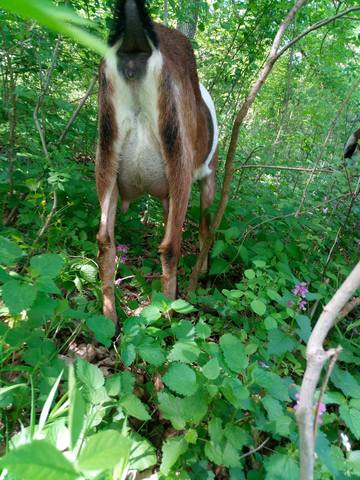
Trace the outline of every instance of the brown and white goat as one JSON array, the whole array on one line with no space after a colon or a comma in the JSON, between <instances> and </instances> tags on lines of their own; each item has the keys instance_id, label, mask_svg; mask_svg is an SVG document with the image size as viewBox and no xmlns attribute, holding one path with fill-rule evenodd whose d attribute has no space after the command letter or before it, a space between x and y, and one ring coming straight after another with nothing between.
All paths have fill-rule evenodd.
<instances>
[{"instance_id":1,"label":"brown and white goat","mask_svg":"<svg viewBox=\"0 0 360 480\"><path fill-rule=\"evenodd\" d=\"M103 313L117 323L114 295L115 236L114 235L115 219L119 193L121 197L123 213L127 210L131 201L147 193L159 198L163 203L165 220L165 235L159 247L161 256L163 292L172 299L176 296L176 272L181 249L182 230L187 210L192 183L196 180L200 181L201 198L200 242L207 237L209 230L209 217L204 211L212 203L214 194L218 133L215 109L210 95L199 82L193 50L187 38L178 31L153 23L150 18L144 0L121 0L116 3L113 25L109 38L109 50L100 67L99 112L99 138L96 160L96 181L101 210L100 228L97 237L99 249L98 260L103 293Z\"/></svg>"}]
</instances>

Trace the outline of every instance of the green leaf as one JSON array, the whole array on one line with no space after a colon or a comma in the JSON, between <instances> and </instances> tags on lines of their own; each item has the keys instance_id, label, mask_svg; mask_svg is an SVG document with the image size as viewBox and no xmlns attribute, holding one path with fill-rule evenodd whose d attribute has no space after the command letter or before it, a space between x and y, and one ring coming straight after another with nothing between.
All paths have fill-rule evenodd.
<instances>
[{"instance_id":1,"label":"green leaf","mask_svg":"<svg viewBox=\"0 0 360 480\"><path fill-rule=\"evenodd\" d=\"M213 260L212 259L211 265L210 272L209 270L209 275L218 275L226 272L230 267L230 266L229 262L221 258L217 258Z\"/></svg>"},{"instance_id":2,"label":"green leaf","mask_svg":"<svg viewBox=\"0 0 360 480\"><path fill-rule=\"evenodd\" d=\"M132 442L130 457L129 461L130 469L133 470L143 471L157 464L157 460L156 451L154 447L150 443L150 442L139 435L133 432L130 435Z\"/></svg>"},{"instance_id":3,"label":"green leaf","mask_svg":"<svg viewBox=\"0 0 360 480\"><path fill-rule=\"evenodd\" d=\"M106 44L96 37L90 34L84 30L71 24L82 24L83 20L78 17L73 11L64 7L60 8L54 6L46 0L39 1L19 0L0 0L0 7L25 18L34 19L40 24L66 36L70 37L78 43L85 46L102 55L107 52Z\"/></svg>"},{"instance_id":4,"label":"green leaf","mask_svg":"<svg viewBox=\"0 0 360 480\"><path fill-rule=\"evenodd\" d=\"M264 325L266 329L267 330L271 330L276 329L278 325L276 320L273 317L269 316L267 317L266 317L264 321Z\"/></svg>"},{"instance_id":5,"label":"green leaf","mask_svg":"<svg viewBox=\"0 0 360 480\"><path fill-rule=\"evenodd\" d=\"M0 466L7 469L13 476L22 480L74 480L79 478L79 474L75 470L71 463L66 459L64 455L48 442L42 440L40 441L34 441L29 444L23 445L8 453L5 457L0 460Z\"/></svg>"},{"instance_id":6,"label":"green leaf","mask_svg":"<svg viewBox=\"0 0 360 480\"><path fill-rule=\"evenodd\" d=\"M202 367L202 371L205 377L211 380L215 380L219 376L220 372L219 362L218 362L217 358L214 358L210 360Z\"/></svg>"},{"instance_id":7,"label":"green leaf","mask_svg":"<svg viewBox=\"0 0 360 480\"><path fill-rule=\"evenodd\" d=\"M301 315L299 314L295 316L295 319L299 327L299 333L302 340L303 340L306 344L311 334L311 321L309 317L305 315Z\"/></svg>"},{"instance_id":8,"label":"green leaf","mask_svg":"<svg viewBox=\"0 0 360 480\"><path fill-rule=\"evenodd\" d=\"M280 402L271 396L267 395L262 399L262 402L267 412L270 421L275 421L279 416L280 418L283 414L283 410Z\"/></svg>"},{"instance_id":9,"label":"green leaf","mask_svg":"<svg viewBox=\"0 0 360 480\"><path fill-rule=\"evenodd\" d=\"M196 444L198 437L197 431L193 429L189 429L186 433L185 435L185 439L187 442L188 443L192 444Z\"/></svg>"},{"instance_id":10,"label":"green leaf","mask_svg":"<svg viewBox=\"0 0 360 480\"><path fill-rule=\"evenodd\" d=\"M266 292L270 299L275 301L278 302L281 300L281 297L278 292L272 289L268 288L267 288Z\"/></svg>"},{"instance_id":11,"label":"green leaf","mask_svg":"<svg viewBox=\"0 0 360 480\"><path fill-rule=\"evenodd\" d=\"M63 374L62 370L59 375L55 381L50 391L44 404L41 412L37 429L37 435L39 435L42 431L45 425L47 419L49 415L50 409L54 399L57 393L57 391L61 378Z\"/></svg>"},{"instance_id":12,"label":"green leaf","mask_svg":"<svg viewBox=\"0 0 360 480\"><path fill-rule=\"evenodd\" d=\"M220 344L224 357L226 363L229 368L233 371L237 373L241 372L247 367L248 363L248 357L246 356L244 347L240 340L235 336L231 334L224 334L220 339Z\"/></svg>"},{"instance_id":13,"label":"green leaf","mask_svg":"<svg viewBox=\"0 0 360 480\"><path fill-rule=\"evenodd\" d=\"M298 464L292 456L276 453L265 459L264 465L267 472L266 480L283 480L298 479L300 472Z\"/></svg>"},{"instance_id":14,"label":"green leaf","mask_svg":"<svg viewBox=\"0 0 360 480\"><path fill-rule=\"evenodd\" d=\"M196 308L195 308L189 303L182 299L178 299L174 301L173 301L170 306L172 310L179 313L186 314L196 311Z\"/></svg>"},{"instance_id":15,"label":"green leaf","mask_svg":"<svg viewBox=\"0 0 360 480\"><path fill-rule=\"evenodd\" d=\"M17 259L23 255L23 251L12 241L4 237L0 236L0 264L6 265L10 265L14 263L16 259Z\"/></svg>"},{"instance_id":16,"label":"green leaf","mask_svg":"<svg viewBox=\"0 0 360 480\"><path fill-rule=\"evenodd\" d=\"M247 389L241 382L238 378L225 377L221 386L221 390L226 399L237 409L241 407L243 401L249 398L249 393Z\"/></svg>"},{"instance_id":17,"label":"green leaf","mask_svg":"<svg viewBox=\"0 0 360 480\"><path fill-rule=\"evenodd\" d=\"M97 269L94 265L90 264L83 264L85 265L81 265L80 269L81 275L87 282L92 283L96 283L97 281L98 270Z\"/></svg>"},{"instance_id":18,"label":"green leaf","mask_svg":"<svg viewBox=\"0 0 360 480\"><path fill-rule=\"evenodd\" d=\"M77 387L72 364L69 369L69 402L70 400L68 419L68 424L70 432L70 448L73 450L78 442L84 426L86 418L85 419L86 410L85 403L81 392Z\"/></svg>"},{"instance_id":19,"label":"green leaf","mask_svg":"<svg viewBox=\"0 0 360 480\"><path fill-rule=\"evenodd\" d=\"M145 319L148 324L150 324L157 321L157 320L161 318L161 314L160 310L157 306L153 305L149 305L144 308L141 313L141 317Z\"/></svg>"},{"instance_id":20,"label":"green leaf","mask_svg":"<svg viewBox=\"0 0 360 480\"><path fill-rule=\"evenodd\" d=\"M184 409L183 404L183 399L174 396L166 392L163 391L158 393L159 408L162 414L165 419L170 420L174 428L180 430L185 427L186 421Z\"/></svg>"},{"instance_id":21,"label":"green leaf","mask_svg":"<svg viewBox=\"0 0 360 480\"><path fill-rule=\"evenodd\" d=\"M248 269L244 271L244 275L250 280L254 279L256 275L254 270L252 269Z\"/></svg>"},{"instance_id":22,"label":"green leaf","mask_svg":"<svg viewBox=\"0 0 360 480\"><path fill-rule=\"evenodd\" d=\"M356 450L354 451L350 451L348 457L348 463L352 468L352 473L354 473L356 475L360 476L360 450Z\"/></svg>"},{"instance_id":23,"label":"green leaf","mask_svg":"<svg viewBox=\"0 0 360 480\"><path fill-rule=\"evenodd\" d=\"M196 324L195 329L196 333L199 338L204 339L208 338L211 334L211 330L210 326L207 325L204 320L201 320Z\"/></svg>"},{"instance_id":24,"label":"green leaf","mask_svg":"<svg viewBox=\"0 0 360 480\"><path fill-rule=\"evenodd\" d=\"M188 396L193 394L197 390L196 377L195 372L187 365L180 363L172 363L163 378L164 383L172 390L182 395Z\"/></svg>"},{"instance_id":25,"label":"green leaf","mask_svg":"<svg viewBox=\"0 0 360 480\"><path fill-rule=\"evenodd\" d=\"M183 436L179 436L168 439L163 445L162 450L162 461L160 467L160 472L164 475L168 475L171 469L176 463L181 455L185 453L188 447L188 444Z\"/></svg>"},{"instance_id":26,"label":"green leaf","mask_svg":"<svg viewBox=\"0 0 360 480\"><path fill-rule=\"evenodd\" d=\"M258 300L253 300L250 305L253 311L260 316L262 316L265 314L266 310L266 306L262 301Z\"/></svg>"},{"instance_id":27,"label":"green leaf","mask_svg":"<svg viewBox=\"0 0 360 480\"><path fill-rule=\"evenodd\" d=\"M37 277L44 277L53 279L58 276L64 264L64 260L60 255L54 254L45 254L32 257L30 263L30 269L33 275Z\"/></svg>"},{"instance_id":28,"label":"green leaf","mask_svg":"<svg viewBox=\"0 0 360 480\"><path fill-rule=\"evenodd\" d=\"M289 401L290 399L288 395L288 388L282 379L276 374L257 367L252 371L252 378L255 384L262 387L273 397L281 401Z\"/></svg>"},{"instance_id":29,"label":"green leaf","mask_svg":"<svg viewBox=\"0 0 360 480\"><path fill-rule=\"evenodd\" d=\"M269 331L268 336L269 341L268 342L268 351L269 355L275 354L275 356L279 356L287 352L291 352L296 346L296 341L292 338L284 333L279 329L273 329Z\"/></svg>"},{"instance_id":30,"label":"green leaf","mask_svg":"<svg viewBox=\"0 0 360 480\"><path fill-rule=\"evenodd\" d=\"M125 437L115 430L106 430L93 435L88 438L84 448L81 451L78 459L79 467L84 470L101 470L110 469L116 466L121 460L128 459L131 449L132 443L130 438Z\"/></svg>"},{"instance_id":31,"label":"green leaf","mask_svg":"<svg viewBox=\"0 0 360 480\"><path fill-rule=\"evenodd\" d=\"M200 353L200 349L195 342L183 340L180 340L174 344L174 345L167 358L170 361L177 361L185 363L191 363L195 362L198 358Z\"/></svg>"},{"instance_id":32,"label":"green leaf","mask_svg":"<svg viewBox=\"0 0 360 480\"><path fill-rule=\"evenodd\" d=\"M355 437L359 440L360 438L360 410L348 407L343 405L344 406L341 406L339 410L341 418L342 418Z\"/></svg>"},{"instance_id":33,"label":"green leaf","mask_svg":"<svg viewBox=\"0 0 360 480\"><path fill-rule=\"evenodd\" d=\"M331 376L331 380L334 385L343 392L345 396L350 397L356 398L360 398L360 385L357 381L354 376L349 373L348 371L342 370L336 365Z\"/></svg>"},{"instance_id":34,"label":"green leaf","mask_svg":"<svg viewBox=\"0 0 360 480\"><path fill-rule=\"evenodd\" d=\"M115 334L115 328L114 324L108 317L101 315L95 315L97 316L92 316L86 319L86 324L94 334L96 339L106 347L109 347L112 343L112 338Z\"/></svg>"},{"instance_id":35,"label":"green leaf","mask_svg":"<svg viewBox=\"0 0 360 480\"><path fill-rule=\"evenodd\" d=\"M142 359L152 365L159 367L164 363L166 358L164 353L160 346L155 343L147 345L140 345L137 349Z\"/></svg>"},{"instance_id":36,"label":"green leaf","mask_svg":"<svg viewBox=\"0 0 360 480\"><path fill-rule=\"evenodd\" d=\"M137 396L133 394L129 394L122 398L121 399L120 404L127 414L136 418L140 420L146 421L151 419L151 418L145 406Z\"/></svg>"},{"instance_id":37,"label":"green leaf","mask_svg":"<svg viewBox=\"0 0 360 480\"><path fill-rule=\"evenodd\" d=\"M95 390L103 386L104 384L104 378L103 374L99 368L89 363L82 359L78 359L76 363L76 374L79 379L86 386L88 390L94 389Z\"/></svg>"},{"instance_id":38,"label":"green leaf","mask_svg":"<svg viewBox=\"0 0 360 480\"><path fill-rule=\"evenodd\" d=\"M12 280L4 284L2 294L3 299L11 314L17 314L25 310L29 309L34 302L37 294L37 290L33 286L21 283L15 280Z\"/></svg>"}]
</instances>

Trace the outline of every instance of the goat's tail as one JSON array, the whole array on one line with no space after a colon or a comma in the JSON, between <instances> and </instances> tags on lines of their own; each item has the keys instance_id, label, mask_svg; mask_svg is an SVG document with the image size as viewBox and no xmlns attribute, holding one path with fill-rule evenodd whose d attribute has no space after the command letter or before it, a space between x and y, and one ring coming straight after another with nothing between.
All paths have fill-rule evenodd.
<instances>
[{"instance_id":1,"label":"goat's tail","mask_svg":"<svg viewBox=\"0 0 360 480\"><path fill-rule=\"evenodd\" d=\"M153 23L150 17L145 0L116 0L113 19L108 39L109 46L112 46L121 39L121 50L126 53L145 52L151 50L151 46L158 47L158 40L155 32Z\"/></svg>"}]
</instances>

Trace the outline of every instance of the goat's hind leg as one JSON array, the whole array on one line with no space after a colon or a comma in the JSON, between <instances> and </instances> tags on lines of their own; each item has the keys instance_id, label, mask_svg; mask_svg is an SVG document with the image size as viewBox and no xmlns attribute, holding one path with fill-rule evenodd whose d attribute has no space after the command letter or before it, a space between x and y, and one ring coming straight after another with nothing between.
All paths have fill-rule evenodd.
<instances>
[{"instance_id":1,"label":"goat's hind leg","mask_svg":"<svg viewBox=\"0 0 360 480\"><path fill-rule=\"evenodd\" d=\"M213 160L210 166L212 169L212 173L200 181L200 216L199 233L200 249L201 249L205 241L210 235L210 231L211 215L206 211L212 204L214 199L216 182L215 172L217 161L217 153L215 153ZM208 270L208 258L206 258L203 263L201 267L200 274L203 275L207 274Z\"/></svg>"},{"instance_id":2,"label":"goat's hind leg","mask_svg":"<svg viewBox=\"0 0 360 480\"><path fill-rule=\"evenodd\" d=\"M118 198L118 189L115 176L108 183L102 191L98 188L101 211L100 229L97 235L98 247L98 255L99 273L102 287L103 297L103 311L104 315L110 318L117 327L117 317L115 305L114 285L115 275L115 259L116 253L114 229Z\"/></svg>"}]
</instances>

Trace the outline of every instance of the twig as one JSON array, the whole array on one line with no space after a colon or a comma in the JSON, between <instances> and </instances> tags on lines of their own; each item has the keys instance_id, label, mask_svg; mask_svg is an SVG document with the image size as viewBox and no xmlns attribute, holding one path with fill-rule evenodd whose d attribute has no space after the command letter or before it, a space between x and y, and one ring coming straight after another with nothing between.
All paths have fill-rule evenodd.
<instances>
[{"instance_id":1,"label":"twig","mask_svg":"<svg viewBox=\"0 0 360 480\"><path fill-rule=\"evenodd\" d=\"M319 416L320 406L322 402L328 383L330 377L336 362L339 354L342 350L342 346L338 346L335 350L329 362L328 368L323 382L320 390L319 397L316 407L315 411L314 430L314 439L316 439L318 425L319 423Z\"/></svg>"},{"instance_id":2,"label":"twig","mask_svg":"<svg viewBox=\"0 0 360 480\"><path fill-rule=\"evenodd\" d=\"M307 364L300 391L299 405L296 414L299 429L300 441L300 462L301 480L313 480L314 460L315 446L313 404L315 391L317 386L324 363L338 351L333 349L326 352L323 347L324 342L330 330L334 325L340 312L344 306L353 295L360 284L360 261L334 295L328 304L324 308L313 330L309 339L306 352L307 356Z\"/></svg>"},{"instance_id":3,"label":"twig","mask_svg":"<svg viewBox=\"0 0 360 480\"><path fill-rule=\"evenodd\" d=\"M257 169L257 168L261 169L265 169L284 170L295 171L312 172L314 168L306 167L295 167L287 166L273 165L257 164L253 164L245 165L247 164L243 165L242 165L234 170L234 172L239 171L243 169ZM315 170L315 173L335 173L338 171L333 169L331 169L319 168Z\"/></svg>"},{"instance_id":4,"label":"twig","mask_svg":"<svg viewBox=\"0 0 360 480\"><path fill-rule=\"evenodd\" d=\"M240 456L240 459L244 458L255 453L261 449L267 444L270 439L271 438L268 438L259 445L259 446Z\"/></svg>"},{"instance_id":5,"label":"twig","mask_svg":"<svg viewBox=\"0 0 360 480\"><path fill-rule=\"evenodd\" d=\"M61 134L57 142L57 144L61 144L64 140L67 134L74 122L87 100L91 95L96 84L98 76L97 72L93 77L85 94L80 101L78 105L74 111L65 128Z\"/></svg>"}]
</instances>

